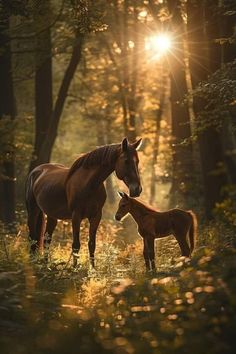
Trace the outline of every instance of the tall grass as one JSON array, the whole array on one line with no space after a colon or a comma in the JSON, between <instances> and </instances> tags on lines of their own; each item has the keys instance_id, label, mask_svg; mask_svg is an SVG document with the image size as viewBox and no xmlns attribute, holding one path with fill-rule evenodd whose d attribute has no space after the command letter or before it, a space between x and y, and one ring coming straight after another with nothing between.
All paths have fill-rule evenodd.
<instances>
[{"instance_id":1,"label":"tall grass","mask_svg":"<svg viewBox=\"0 0 236 354\"><path fill-rule=\"evenodd\" d=\"M1 332L0 341L2 353L97 353L180 353L233 353L235 349L234 329L236 324L235 310L236 304L236 254L234 246L234 232L223 225L210 225L202 227L199 233L197 249L191 261L182 258L176 242L172 237L156 241L156 260L158 270L156 274L145 272L141 238L132 244L125 244L116 225L111 222L102 223L98 233L95 270L90 267L87 246L88 225L84 223L81 236L80 265L75 270L71 263L71 230L69 224L59 223L50 251L49 263L45 264L42 254L33 259L29 257L29 246L26 226L22 224L18 225L15 235L7 234L4 229L1 234L0 257L0 326Z\"/></svg>"}]
</instances>

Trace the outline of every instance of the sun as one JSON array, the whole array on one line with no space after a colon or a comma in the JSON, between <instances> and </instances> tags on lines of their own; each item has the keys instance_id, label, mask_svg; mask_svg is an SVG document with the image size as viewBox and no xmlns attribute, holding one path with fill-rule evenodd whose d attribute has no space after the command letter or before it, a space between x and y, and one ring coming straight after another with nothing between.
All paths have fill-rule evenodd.
<instances>
[{"instance_id":1,"label":"sun","mask_svg":"<svg viewBox=\"0 0 236 354\"><path fill-rule=\"evenodd\" d=\"M167 53L170 50L171 46L171 36L165 33L161 33L147 38L146 42L145 47L146 50L151 51L158 55L162 55Z\"/></svg>"}]
</instances>

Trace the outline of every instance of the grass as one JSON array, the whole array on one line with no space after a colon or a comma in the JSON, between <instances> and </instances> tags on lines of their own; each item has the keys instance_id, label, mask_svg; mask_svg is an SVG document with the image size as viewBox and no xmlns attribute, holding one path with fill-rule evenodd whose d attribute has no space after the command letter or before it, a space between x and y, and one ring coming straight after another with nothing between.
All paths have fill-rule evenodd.
<instances>
[{"instance_id":1,"label":"grass","mask_svg":"<svg viewBox=\"0 0 236 354\"><path fill-rule=\"evenodd\" d=\"M196 251L191 261L187 261L179 256L178 246L172 237L157 241L157 264L158 272L154 274L145 274L141 240L127 245L124 241L125 232L119 229L112 222L101 224L97 238L96 263L96 271L89 267L86 233L87 227L85 222L81 238L80 265L77 270L71 267L70 256L71 249L70 226L61 224L54 239L50 254L50 260L47 265L40 256L34 260L29 260L28 253L27 231L24 223L18 227L18 237L2 234L0 250L0 334L1 353L37 353L116 353L121 354L144 353L167 354L178 353L209 354L222 353L227 354L234 353L236 348L235 334L236 322L236 251L234 245L234 232L223 225L209 225L201 230Z\"/></svg>"}]
</instances>

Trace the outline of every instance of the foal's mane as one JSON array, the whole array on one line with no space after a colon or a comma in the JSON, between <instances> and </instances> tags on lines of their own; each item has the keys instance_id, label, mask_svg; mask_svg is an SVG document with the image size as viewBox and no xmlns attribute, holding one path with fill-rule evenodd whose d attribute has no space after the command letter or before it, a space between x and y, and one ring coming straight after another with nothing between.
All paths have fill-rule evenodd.
<instances>
[{"instance_id":1,"label":"foal's mane","mask_svg":"<svg viewBox=\"0 0 236 354\"><path fill-rule=\"evenodd\" d=\"M121 144L111 144L109 145L105 145L97 148L89 152L84 154L81 156L76 160L74 162L70 168L67 176L67 180L71 177L76 170L81 167L89 168L91 167L100 165L105 166L113 164L116 160L118 156L120 145Z\"/></svg>"},{"instance_id":2,"label":"foal's mane","mask_svg":"<svg viewBox=\"0 0 236 354\"><path fill-rule=\"evenodd\" d=\"M132 198L133 204L138 205L140 208L141 206L142 213L145 214L149 212L158 212L158 210L153 208L153 207L142 202L138 200Z\"/></svg>"}]
</instances>

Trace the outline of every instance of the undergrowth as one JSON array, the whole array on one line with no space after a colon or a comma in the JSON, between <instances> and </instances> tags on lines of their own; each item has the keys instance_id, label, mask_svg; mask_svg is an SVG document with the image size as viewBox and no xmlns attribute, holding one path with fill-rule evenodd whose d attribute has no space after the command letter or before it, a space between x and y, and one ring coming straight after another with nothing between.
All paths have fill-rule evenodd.
<instances>
[{"instance_id":1,"label":"undergrowth","mask_svg":"<svg viewBox=\"0 0 236 354\"><path fill-rule=\"evenodd\" d=\"M191 260L181 259L179 249L175 240L171 237L156 241L156 260L158 272L154 274L145 272L142 254L142 241L138 238L135 244L126 244L117 226L106 222L101 225L97 236L96 269L92 269L89 264L87 245L87 223L84 224L81 237L80 264L75 270L71 263L71 232L69 223L61 223L56 232L47 265L41 255L33 259L29 258L29 248L26 225L22 224L17 228L17 236L2 232L0 251L0 327L1 333L0 340L2 353L74 353L153 353L157 354L188 353L199 354L234 353L236 348L234 330L236 326L235 310L236 306L236 265L235 236L234 231L221 224L213 224L202 227L200 231L196 250Z\"/></svg>"}]
</instances>

